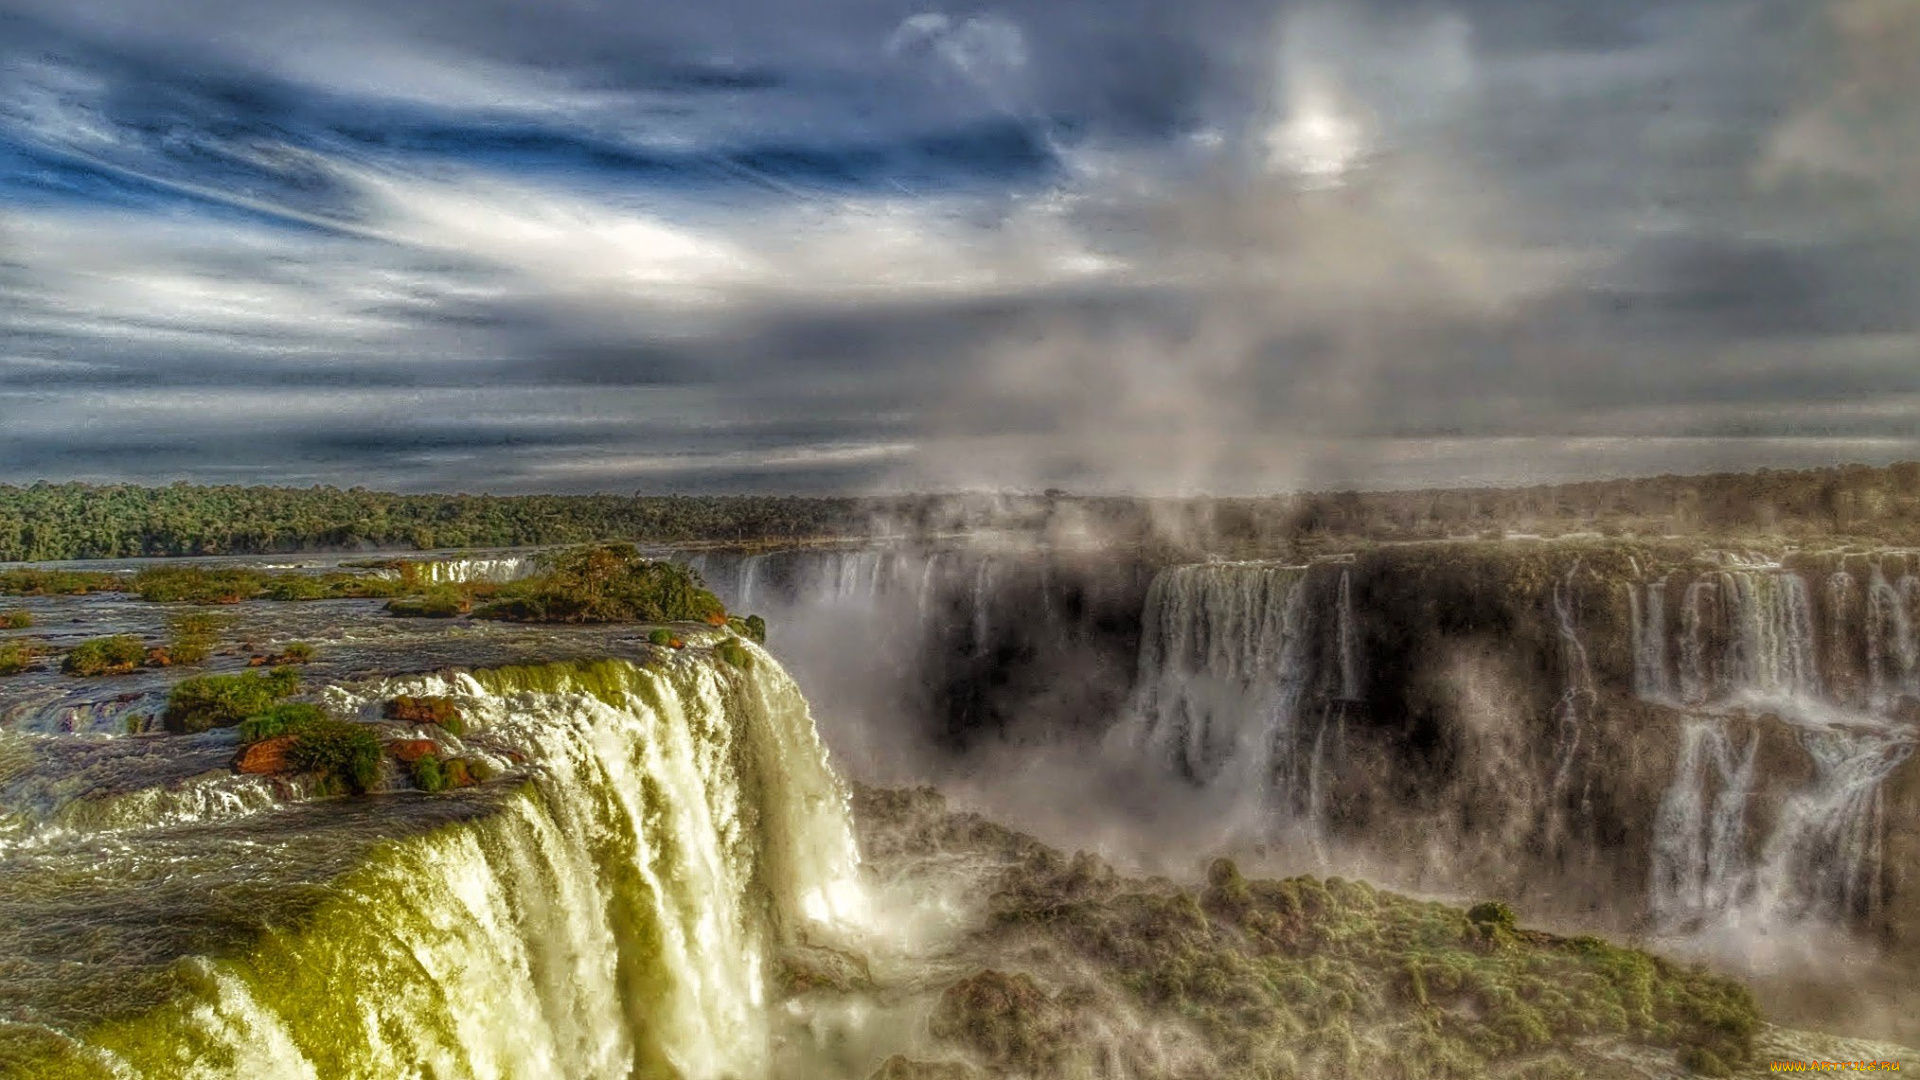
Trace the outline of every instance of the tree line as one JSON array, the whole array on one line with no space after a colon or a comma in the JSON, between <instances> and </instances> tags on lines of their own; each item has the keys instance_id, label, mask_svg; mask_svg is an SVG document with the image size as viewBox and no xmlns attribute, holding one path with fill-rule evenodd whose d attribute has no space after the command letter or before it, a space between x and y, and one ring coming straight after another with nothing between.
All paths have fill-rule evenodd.
<instances>
[{"instance_id":1,"label":"tree line","mask_svg":"<svg viewBox=\"0 0 1920 1080\"><path fill-rule=\"evenodd\" d=\"M174 485L165 487L41 483L28 486L0 486L0 560L17 561L370 550L538 546L620 539L670 543L694 541L751 542L862 534L867 528L865 508L855 499L746 496L503 496L455 494L406 495L354 489Z\"/></svg>"},{"instance_id":2,"label":"tree line","mask_svg":"<svg viewBox=\"0 0 1920 1080\"><path fill-rule=\"evenodd\" d=\"M1080 497L1065 493L862 497L392 494L364 489L56 484L0 487L0 561L333 551L537 546L596 542L778 544L804 540L882 536L924 537L988 529L1133 546L1254 553L1313 544L1529 532L1550 535L1587 531L1616 535L1846 537L1900 543L1920 543L1920 462L1890 465L1623 479L1518 488L1456 488L1390 492L1323 492L1237 498Z\"/></svg>"}]
</instances>

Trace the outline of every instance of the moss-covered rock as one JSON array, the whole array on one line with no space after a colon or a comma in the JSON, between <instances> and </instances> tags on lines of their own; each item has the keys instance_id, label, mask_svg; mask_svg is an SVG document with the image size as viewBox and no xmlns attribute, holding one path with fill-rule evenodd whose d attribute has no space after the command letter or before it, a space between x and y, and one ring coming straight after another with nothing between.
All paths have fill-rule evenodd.
<instances>
[{"instance_id":1,"label":"moss-covered rock","mask_svg":"<svg viewBox=\"0 0 1920 1080\"><path fill-rule=\"evenodd\" d=\"M49 648L42 642L30 639L14 638L0 642L0 677L16 675L35 669L40 659L49 653Z\"/></svg>"},{"instance_id":2,"label":"moss-covered rock","mask_svg":"<svg viewBox=\"0 0 1920 1080\"><path fill-rule=\"evenodd\" d=\"M458 705L452 698L441 696L418 696L400 695L388 700L382 707L383 717L397 722L437 726L456 736L464 734L466 729L464 717Z\"/></svg>"},{"instance_id":3,"label":"moss-covered rock","mask_svg":"<svg viewBox=\"0 0 1920 1080\"><path fill-rule=\"evenodd\" d=\"M286 761L294 770L315 774L323 791L362 793L370 790L379 783L382 754L379 738L373 729L363 724L327 720L304 728L293 736L294 741L286 753Z\"/></svg>"},{"instance_id":4,"label":"moss-covered rock","mask_svg":"<svg viewBox=\"0 0 1920 1080\"><path fill-rule=\"evenodd\" d=\"M1075 1034L1072 1015L1037 985L1032 977L1023 973L1010 974L990 969L974 974L951 985L942 993L931 1022L932 1034L969 1049L996 1071L1012 1071L1031 1076L1061 1076L1061 1066Z\"/></svg>"},{"instance_id":5,"label":"moss-covered rock","mask_svg":"<svg viewBox=\"0 0 1920 1080\"><path fill-rule=\"evenodd\" d=\"M552 555L546 572L502 587L494 601L475 612L477 617L523 622L562 623L677 622L725 622L724 606L704 585L696 572L681 563L643 558L631 544L611 544L570 549Z\"/></svg>"},{"instance_id":6,"label":"moss-covered rock","mask_svg":"<svg viewBox=\"0 0 1920 1080\"><path fill-rule=\"evenodd\" d=\"M73 648L62 661L62 671L69 675L87 677L130 673L142 666L147 660L148 650L140 638L130 635L115 635L88 640Z\"/></svg>"},{"instance_id":7,"label":"moss-covered rock","mask_svg":"<svg viewBox=\"0 0 1920 1080\"><path fill-rule=\"evenodd\" d=\"M1748 1068L1760 1019L1751 993L1734 981L1592 937L1565 938L1524 928L1506 903L1494 900L1468 909L1403 897L1343 878L1247 879L1230 860L1215 861L1198 891L1162 879L1128 880L1091 855L1071 856L984 830L971 815L945 813L936 794L861 790L856 799L864 847L876 861L934 850L1009 861L990 899L991 924L976 941L990 955L1027 958L1030 972L1003 965L949 986L936 1011L935 1035L999 1073L1057 1076L1062 1062L1082 1054L1137 1055L1148 1075L1188 1075L1149 1056L1157 1045L1184 1032L1198 1038L1205 1064L1191 1066L1191 1075L1246 1077L1386 1076L1413 1078L1597 1075L1589 1058L1594 1044L1630 1046L1677 1057L1697 1070Z\"/></svg>"},{"instance_id":8,"label":"moss-covered rock","mask_svg":"<svg viewBox=\"0 0 1920 1080\"><path fill-rule=\"evenodd\" d=\"M234 675L208 675L185 680L172 687L162 720L166 730L179 734L195 734L215 728L236 726L249 718L265 713L276 703L298 691L300 683L298 674L284 667L267 671L249 671Z\"/></svg>"},{"instance_id":9,"label":"moss-covered rock","mask_svg":"<svg viewBox=\"0 0 1920 1080\"><path fill-rule=\"evenodd\" d=\"M304 702L277 702L240 722L239 733L243 744L261 740L296 734L329 718L325 709L316 704Z\"/></svg>"}]
</instances>

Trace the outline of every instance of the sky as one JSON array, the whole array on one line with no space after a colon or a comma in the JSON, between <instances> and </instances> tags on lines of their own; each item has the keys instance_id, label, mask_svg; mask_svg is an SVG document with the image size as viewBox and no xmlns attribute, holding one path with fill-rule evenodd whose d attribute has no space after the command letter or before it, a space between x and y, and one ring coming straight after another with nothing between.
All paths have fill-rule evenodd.
<instances>
[{"instance_id":1,"label":"sky","mask_svg":"<svg viewBox=\"0 0 1920 1080\"><path fill-rule=\"evenodd\" d=\"M1915 0L1283 0L1018 0L976 7L889 0L606 2L592 0L0 0L0 479L365 485L389 490L783 492L1003 489L1171 494L1502 483L1920 459L1920 3Z\"/></svg>"}]
</instances>

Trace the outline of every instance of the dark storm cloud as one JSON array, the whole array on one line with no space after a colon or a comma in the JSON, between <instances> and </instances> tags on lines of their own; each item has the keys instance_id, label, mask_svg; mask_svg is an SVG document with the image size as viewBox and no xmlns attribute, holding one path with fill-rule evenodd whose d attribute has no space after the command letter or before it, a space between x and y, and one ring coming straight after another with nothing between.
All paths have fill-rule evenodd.
<instances>
[{"instance_id":1,"label":"dark storm cloud","mask_svg":"<svg viewBox=\"0 0 1920 1080\"><path fill-rule=\"evenodd\" d=\"M794 9L764 0L645 6L507 2L0 0L0 479L189 477L500 489L836 489L876 484L1242 490L1334 483L1389 485L1912 456L1920 388L1920 23L1909 0L1636 0L1606 5L1520 0L1366 0L1360 3L1017 0L988 7L834 0Z\"/></svg>"}]
</instances>

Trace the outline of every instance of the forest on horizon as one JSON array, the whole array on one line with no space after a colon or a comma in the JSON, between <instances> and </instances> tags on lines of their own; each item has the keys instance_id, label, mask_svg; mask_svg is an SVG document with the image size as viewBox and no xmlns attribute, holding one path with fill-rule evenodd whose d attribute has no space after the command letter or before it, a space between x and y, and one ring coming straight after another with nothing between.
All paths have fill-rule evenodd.
<instances>
[{"instance_id":1,"label":"forest on horizon","mask_svg":"<svg viewBox=\"0 0 1920 1080\"><path fill-rule=\"evenodd\" d=\"M1920 543L1920 461L1878 467L1855 465L1805 470L1633 478L1516 488L1470 488L1383 492L1322 492L1253 497L1143 498L1046 493L811 497L785 496L399 494L358 489L174 485L158 487L53 483L0 487L0 562L335 551L518 547L617 539L648 543L770 544L890 536L918 537L985 529L1098 537L1115 544L1232 550L1343 540L1400 540L1525 533L1595 532L1637 536L1842 537Z\"/></svg>"}]
</instances>

